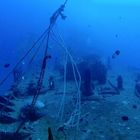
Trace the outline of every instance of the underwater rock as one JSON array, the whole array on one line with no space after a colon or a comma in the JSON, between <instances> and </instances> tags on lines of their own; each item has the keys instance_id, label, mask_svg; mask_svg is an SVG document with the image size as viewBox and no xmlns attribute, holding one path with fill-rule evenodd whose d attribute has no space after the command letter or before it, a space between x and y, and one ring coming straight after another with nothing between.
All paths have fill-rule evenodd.
<instances>
[{"instance_id":1,"label":"underwater rock","mask_svg":"<svg viewBox=\"0 0 140 140\"><path fill-rule=\"evenodd\" d=\"M17 119L5 114L1 113L0 116L0 123L5 124L10 124L14 123L18 121Z\"/></svg>"},{"instance_id":2,"label":"underwater rock","mask_svg":"<svg viewBox=\"0 0 140 140\"><path fill-rule=\"evenodd\" d=\"M30 136L32 134L28 133L20 132L21 133L9 132L2 132L1 130L0 135L0 140L24 140Z\"/></svg>"}]
</instances>

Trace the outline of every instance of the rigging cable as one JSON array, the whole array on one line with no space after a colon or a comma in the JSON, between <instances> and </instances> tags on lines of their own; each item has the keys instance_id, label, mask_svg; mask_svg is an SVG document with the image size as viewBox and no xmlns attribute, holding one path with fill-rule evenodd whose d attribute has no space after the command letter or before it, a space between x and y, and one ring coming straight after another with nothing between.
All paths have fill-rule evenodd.
<instances>
[{"instance_id":1,"label":"rigging cable","mask_svg":"<svg viewBox=\"0 0 140 140\"><path fill-rule=\"evenodd\" d=\"M61 36L62 35L58 34L61 41L61 42L58 41L56 36L53 31L54 38L55 37L54 41L56 41L58 45L62 47L66 52L70 58L72 65L74 77L76 83L77 91L77 101L75 110L73 111L71 115L69 120L65 123L65 126L70 127L78 126L77 127L77 133L79 129L79 124L81 112L81 96L80 91L81 81L81 77L77 67L76 63L73 58L69 51L68 50L68 49L65 45L64 41ZM76 73L77 73L79 78L79 83L76 77ZM77 117L77 122L75 125L75 120Z\"/></svg>"},{"instance_id":2,"label":"rigging cable","mask_svg":"<svg viewBox=\"0 0 140 140\"><path fill-rule=\"evenodd\" d=\"M66 0L54 13L51 17L50 20L50 24L47 30L48 31L47 34L46 46L43 59L40 73L39 79L38 79L36 91L34 95L32 100L30 109L32 109L34 107L39 95L40 91L42 87L43 82L46 68L47 60L49 58L48 53L49 42L51 31L56 22L56 21L60 15L62 19L63 17L62 18L63 14L62 11L63 13L64 9L66 4L68 0ZM21 122L17 128L16 133L18 133L22 127L23 126L25 125L25 120L21 121Z\"/></svg>"},{"instance_id":3,"label":"rigging cable","mask_svg":"<svg viewBox=\"0 0 140 140\"><path fill-rule=\"evenodd\" d=\"M21 63L29 54L32 50L33 50L34 46L35 48L38 43L43 37L47 32L48 30L47 28L36 41L32 46L25 54L15 65L11 71L6 75L4 79L0 81L0 86L4 84L4 83L9 77L13 72L19 65L20 63L21 65Z\"/></svg>"},{"instance_id":4,"label":"rigging cable","mask_svg":"<svg viewBox=\"0 0 140 140\"><path fill-rule=\"evenodd\" d=\"M66 77L67 71L67 67L68 59L68 55L67 52L65 58L66 56L66 58L64 66L64 77L63 82L64 80L63 94L60 107L58 114L58 115L60 119L60 121L62 121L64 113L65 97L66 97L66 81L67 75Z\"/></svg>"},{"instance_id":5,"label":"rigging cable","mask_svg":"<svg viewBox=\"0 0 140 140\"><path fill-rule=\"evenodd\" d=\"M0 86L4 83L13 72L18 66L28 55L32 50L35 46L36 47L39 42L39 40L40 42L43 37L43 39L38 48L37 49L37 50L41 48L40 47L45 38L46 35L45 34L47 33L48 29L44 31L41 35L32 46L26 53L16 64L12 70L8 73L4 79L0 82ZM7 99L9 102L11 98L12 98L13 94L11 94ZM1 110L0 111L2 113L6 106L3 106ZM33 59L29 62L30 64L32 60L33 61L34 58L31 58Z\"/></svg>"},{"instance_id":6,"label":"rigging cable","mask_svg":"<svg viewBox=\"0 0 140 140\"><path fill-rule=\"evenodd\" d=\"M29 65L32 63L35 58L37 54L40 50L42 45L44 42L46 38L46 36L44 36L44 39L43 37L42 41L39 46L36 50L29 62Z\"/></svg>"},{"instance_id":7,"label":"rigging cable","mask_svg":"<svg viewBox=\"0 0 140 140\"><path fill-rule=\"evenodd\" d=\"M65 3L61 5L52 16L50 19L50 25L40 36L28 51L26 52L24 56L20 58L20 59L15 65L11 71L5 76L3 80L0 81L0 85L1 87L13 72L29 54L36 46L43 37L43 42L46 36L47 35L48 35L47 38L47 42L49 42L49 38L51 29L55 23L59 15L63 16L62 15L62 11L63 13L66 4L68 0L67 0L64 2ZM47 43L45 52L44 57L45 55L43 62L45 63L47 55L48 45L48 43ZM29 63L31 63L36 55L37 51L36 51L34 55L30 61ZM34 104L34 103L37 98L36 96L35 100L34 98L32 104ZM40 75L44 75L43 72L45 70L43 70ZM13 96L11 94L8 99L9 99ZM38 80L38 84L40 81L40 84L42 84L40 80L39 82ZM39 50L41 45L40 45L39 48L36 49ZM41 80L41 77L40 78Z\"/></svg>"},{"instance_id":8,"label":"rigging cable","mask_svg":"<svg viewBox=\"0 0 140 140\"><path fill-rule=\"evenodd\" d=\"M46 46L44 55L40 74L37 84L36 94L35 92L31 105L32 106L34 106L36 102L39 95L40 91L42 87L44 77L46 68L46 63L48 58L50 58L48 55L49 40L50 38L51 31L57 20L60 15L62 19L62 13L63 15L62 11L63 13L65 6L67 2L67 0L64 2L65 3L61 5L54 13L51 17L50 20L50 24L48 28L48 34L46 42Z\"/></svg>"}]
</instances>

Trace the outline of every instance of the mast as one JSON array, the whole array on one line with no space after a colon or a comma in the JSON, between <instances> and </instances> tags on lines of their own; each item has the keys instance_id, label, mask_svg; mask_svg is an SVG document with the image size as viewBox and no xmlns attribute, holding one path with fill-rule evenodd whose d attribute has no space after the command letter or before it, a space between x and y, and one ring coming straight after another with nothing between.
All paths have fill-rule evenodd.
<instances>
[{"instance_id":1,"label":"mast","mask_svg":"<svg viewBox=\"0 0 140 140\"><path fill-rule=\"evenodd\" d=\"M42 87L43 82L45 73L46 72L47 60L51 58L50 54L49 56L48 53L49 43L50 39L50 35L53 28L58 18L61 17L63 19L65 18L64 14L63 14L65 6L68 0L65 0L64 4L61 5L52 15L50 19L50 23L47 29L43 35L41 36L42 38L45 33L47 33L46 43L45 50L43 57L41 68L40 75L39 73L39 78L37 82L37 84L36 91L34 95L30 106L30 110L28 111L32 110L32 109L35 105L39 95L40 95L40 91ZM20 130L25 124L25 120L23 120L23 122L22 120L16 130L16 132L17 134Z\"/></svg>"}]
</instances>

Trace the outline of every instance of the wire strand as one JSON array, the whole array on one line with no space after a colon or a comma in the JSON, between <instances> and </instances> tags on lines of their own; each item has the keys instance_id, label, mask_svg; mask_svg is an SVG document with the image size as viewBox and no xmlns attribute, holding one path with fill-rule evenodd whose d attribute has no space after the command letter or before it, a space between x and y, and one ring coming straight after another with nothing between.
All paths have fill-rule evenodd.
<instances>
[{"instance_id":1,"label":"wire strand","mask_svg":"<svg viewBox=\"0 0 140 140\"><path fill-rule=\"evenodd\" d=\"M0 86L3 85L3 84L9 77L13 72L19 65L29 54L32 50L33 50L34 46L35 48L38 43L47 32L48 30L47 28L42 34L33 45L25 54L24 56L20 58L20 59L15 65L12 70L8 73L2 81L0 81Z\"/></svg>"}]
</instances>

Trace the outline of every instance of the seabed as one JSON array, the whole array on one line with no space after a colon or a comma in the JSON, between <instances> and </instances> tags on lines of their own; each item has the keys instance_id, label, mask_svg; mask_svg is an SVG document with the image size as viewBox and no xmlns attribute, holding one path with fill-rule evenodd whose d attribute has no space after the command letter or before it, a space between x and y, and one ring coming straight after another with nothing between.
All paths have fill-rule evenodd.
<instances>
[{"instance_id":1,"label":"seabed","mask_svg":"<svg viewBox=\"0 0 140 140\"><path fill-rule=\"evenodd\" d=\"M71 126L63 131L59 128L68 120L71 113L75 108L75 95L77 91L74 81L67 81L66 87L66 93L64 109L64 115L62 121L57 121L60 119L58 115L63 94L63 85L64 85L62 77L55 79L56 86L54 90L47 91L47 92L39 96L38 101L41 109L46 115L40 119L34 122L27 122L26 126L29 130L20 130L23 132L30 132L33 140L48 140L48 127L51 128L54 140L110 140L140 140L140 99L136 96L134 92L135 82L134 80L136 71L131 70L127 70L120 73L123 75L124 81L124 90L121 91L119 95L98 95L98 91L99 85L94 91L95 94L91 97L86 98L82 97L83 101L81 99L81 118L79 124L78 136L75 138L76 133L76 129ZM10 115L17 118L20 112L20 108L27 104L31 102L33 96L27 96L23 98L17 98L13 101L15 104L15 112L10 113ZM11 124L0 124L0 131L6 131L15 132L18 125L18 122ZM24 80L24 82L19 86L21 91L25 93L25 89L28 85L29 80ZM108 79L115 83L116 77L117 72L111 72L111 70ZM126 116L129 118L123 121L122 116Z\"/></svg>"}]
</instances>

